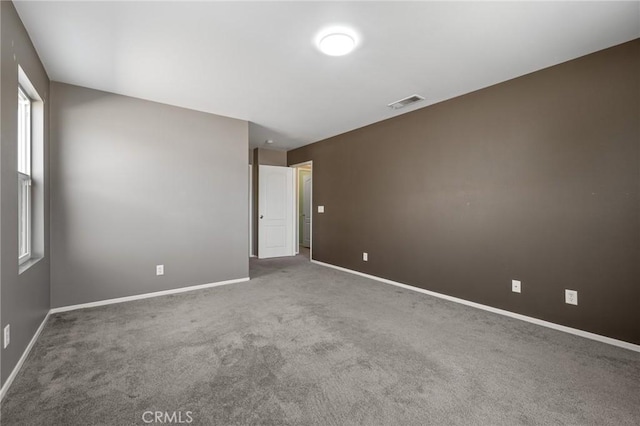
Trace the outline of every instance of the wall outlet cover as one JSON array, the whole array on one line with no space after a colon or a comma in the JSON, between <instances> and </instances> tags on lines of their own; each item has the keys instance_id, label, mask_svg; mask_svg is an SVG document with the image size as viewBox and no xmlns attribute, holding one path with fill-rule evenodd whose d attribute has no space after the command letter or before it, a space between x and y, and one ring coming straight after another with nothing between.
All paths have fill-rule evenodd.
<instances>
[{"instance_id":1,"label":"wall outlet cover","mask_svg":"<svg viewBox=\"0 0 640 426\"><path fill-rule=\"evenodd\" d=\"M573 305L578 305L578 292L574 290L565 289L565 303Z\"/></svg>"},{"instance_id":2,"label":"wall outlet cover","mask_svg":"<svg viewBox=\"0 0 640 426\"><path fill-rule=\"evenodd\" d=\"M164 265L156 265L156 275L161 276L159 275L164 275Z\"/></svg>"},{"instance_id":3,"label":"wall outlet cover","mask_svg":"<svg viewBox=\"0 0 640 426\"><path fill-rule=\"evenodd\" d=\"M5 326L3 333L3 348L7 348L10 342L10 325L8 324L9 325Z\"/></svg>"},{"instance_id":4,"label":"wall outlet cover","mask_svg":"<svg viewBox=\"0 0 640 426\"><path fill-rule=\"evenodd\" d=\"M368 261L368 254L367 252L363 252L363 261Z\"/></svg>"}]
</instances>

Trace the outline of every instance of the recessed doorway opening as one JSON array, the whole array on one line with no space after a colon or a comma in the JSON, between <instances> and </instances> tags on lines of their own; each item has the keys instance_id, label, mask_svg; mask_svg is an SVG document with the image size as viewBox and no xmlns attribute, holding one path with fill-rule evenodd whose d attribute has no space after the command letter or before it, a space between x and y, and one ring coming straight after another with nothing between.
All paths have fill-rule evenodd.
<instances>
[{"instance_id":1,"label":"recessed doorway opening","mask_svg":"<svg viewBox=\"0 0 640 426\"><path fill-rule=\"evenodd\" d=\"M295 170L295 178L296 182L295 186L296 224L296 237L297 247L296 254L301 255L312 260L312 225L313 219L312 214L313 210L312 181L312 172L313 170L312 161L300 163L292 166Z\"/></svg>"}]
</instances>

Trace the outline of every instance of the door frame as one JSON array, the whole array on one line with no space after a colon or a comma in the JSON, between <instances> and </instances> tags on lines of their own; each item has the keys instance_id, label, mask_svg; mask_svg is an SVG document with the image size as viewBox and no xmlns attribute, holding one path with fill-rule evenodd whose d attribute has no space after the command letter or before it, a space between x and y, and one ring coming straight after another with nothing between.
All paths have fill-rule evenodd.
<instances>
[{"instance_id":1,"label":"door frame","mask_svg":"<svg viewBox=\"0 0 640 426\"><path fill-rule=\"evenodd\" d=\"M253 179L253 164L249 164L249 219L248 223L249 227L249 257L255 257L253 244L254 242L253 230L254 212L253 200L254 196Z\"/></svg>"},{"instance_id":2,"label":"door frame","mask_svg":"<svg viewBox=\"0 0 640 426\"><path fill-rule=\"evenodd\" d=\"M310 260L312 260L313 246L313 219L314 215L313 202L313 160L306 161L288 166L295 169L295 222L296 248L294 253L299 254L300 226L299 220L300 216L300 202L299 198L300 194L299 181L299 172L301 167L309 165L311 166L310 174L311 178L310 191L310 202L311 206L310 211L311 216L310 219L310 245L309 249L310 255Z\"/></svg>"}]
</instances>

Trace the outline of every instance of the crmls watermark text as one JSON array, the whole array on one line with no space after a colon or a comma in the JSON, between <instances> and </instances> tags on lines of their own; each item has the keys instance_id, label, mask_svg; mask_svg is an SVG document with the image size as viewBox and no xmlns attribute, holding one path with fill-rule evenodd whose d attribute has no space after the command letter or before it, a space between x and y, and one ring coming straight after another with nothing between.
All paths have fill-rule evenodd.
<instances>
[{"instance_id":1,"label":"crmls watermark text","mask_svg":"<svg viewBox=\"0 0 640 426\"><path fill-rule=\"evenodd\" d=\"M145 411L142 415L142 419L144 423L149 424L188 424L193 422L192 411L186 411L185 412L179 411L167 412L161 411Z\"/></svg>"}]
</instances>

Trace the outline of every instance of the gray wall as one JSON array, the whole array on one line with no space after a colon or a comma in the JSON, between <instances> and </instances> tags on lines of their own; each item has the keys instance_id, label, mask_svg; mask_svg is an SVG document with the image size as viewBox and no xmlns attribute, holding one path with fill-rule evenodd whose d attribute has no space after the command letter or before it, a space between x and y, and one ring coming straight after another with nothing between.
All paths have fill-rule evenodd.
<instances>
[{"instance_id":1,"label":"gray wall","mask_svg":"<svg viewBox=\"0 0 640 426\"><path fill-rule=\"evenodd\" d=\"M612 48L288 152L289 165L313 159L313 204L325 206L325 214L313 214L313 255L314 259L560 324L640 344L640 40ZM579 291L579 306L564 304L566 288ZM522 294L511 293L511 279L522 280ZM362 252L369 253L369 262L362 262Z\"/></svg>"},{"instance_id":2,"label":"gray wall","mask_svg":"<svg viewBox=\"0 0 640 426\"><path fill-rule=\"evenodd\" d=\"M247 122L60 83L52 83L51 142L51 305L57 307L240 278L248 277L248 177L247 170L248 126ZM165 264L165 276L155 276L155 264Z\"/></svg>"},{"instance_id":3,"label":"gray wall","mask_svg":"<svg viewBox=\"0 0 640 426\"><path fill-rule=\"evenodd\" d=\"M25 30L11 2L4 1L0 3L1 58L0 81L0 125L1 139L0 172L0 196L1 200L0 221L0 311L1 327L11 324L11 342L7 349L1 350L1 380L3 384L13 369L49 309L49 238L48 144L49 79ZM39 255L45 256L21 274L18 273L17 249L18 245L17 188L17 106L18 64L22 67L44 102L44 151L41 160L44 168L39 180L34 183L33 190L39 192L41 204L38 208L42 226L39 230L42 240L37 243Z\"/></svg>"}]
</instances>

